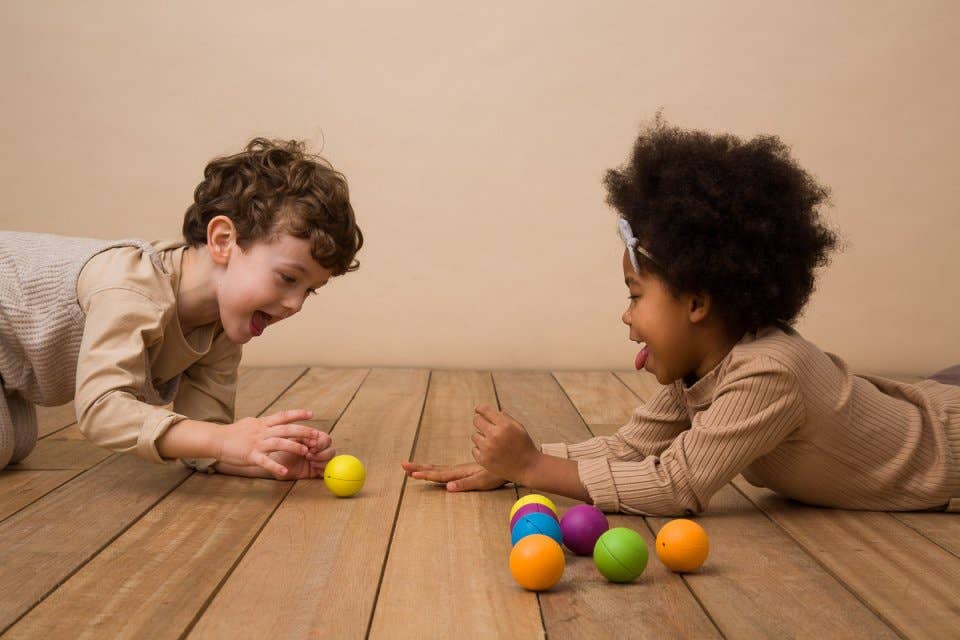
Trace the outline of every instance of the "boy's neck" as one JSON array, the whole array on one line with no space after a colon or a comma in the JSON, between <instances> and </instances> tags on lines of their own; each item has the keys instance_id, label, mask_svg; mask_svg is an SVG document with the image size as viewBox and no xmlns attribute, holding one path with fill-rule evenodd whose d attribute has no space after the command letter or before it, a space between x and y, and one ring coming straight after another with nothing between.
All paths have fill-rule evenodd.
<instances>
[{"instance_id":1,"label":"boy's neck","mask_svg":"<svg viewBox=\"0 0 960 640\"><path fill-rule=\"evenodd\" d=\"M216 266L210 257L206 244L198 247L189 246L183 251L179 288L177 294L177 311L182 331L185 335L198 327L217 321L220 317L216 291Z\"/></svg>"}]
</instances>

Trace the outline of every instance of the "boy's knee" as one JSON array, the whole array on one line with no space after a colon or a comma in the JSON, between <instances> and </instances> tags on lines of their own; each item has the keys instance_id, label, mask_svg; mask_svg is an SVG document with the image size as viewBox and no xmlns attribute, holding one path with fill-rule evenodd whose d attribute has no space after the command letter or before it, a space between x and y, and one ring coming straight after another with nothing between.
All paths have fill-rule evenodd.
<instances>
[{"instance_id":1,"label":"boy's knee","mask_svg":"<svg viewBox=\"0 0 960 640\"><path fill-rule=\"evenodd\" d=\"M19 462L29 455L36 445L38 432L36 406L16 393L0 395L0 452L0 468L4 468L7 464Z\"/></svg>"}]
</instances>

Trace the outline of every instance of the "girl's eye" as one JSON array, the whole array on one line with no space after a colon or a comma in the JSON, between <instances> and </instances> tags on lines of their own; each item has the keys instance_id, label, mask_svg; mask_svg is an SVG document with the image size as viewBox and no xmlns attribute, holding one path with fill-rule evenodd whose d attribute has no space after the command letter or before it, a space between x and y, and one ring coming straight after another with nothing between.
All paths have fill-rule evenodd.
<instances>
[{"instance_id":1,"label":"girl's eye","mask_svg":"<svg viewBox=\"0 0 960 640\"><path fill-rule=\"evenodd\" d=\"M288 284L294 284L296 283L296 279L289 276L281 273L280 275L283 281Z\"/></svg>"}]
</instances>

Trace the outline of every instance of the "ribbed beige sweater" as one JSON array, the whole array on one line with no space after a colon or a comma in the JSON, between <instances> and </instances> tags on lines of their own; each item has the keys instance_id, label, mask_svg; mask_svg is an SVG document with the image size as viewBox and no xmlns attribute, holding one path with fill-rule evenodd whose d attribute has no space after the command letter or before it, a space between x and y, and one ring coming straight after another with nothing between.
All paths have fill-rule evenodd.
<instances>
[{"instance_id":1,"label":"ribbed beige sweater","mask_svg":"<svg viewBox=\"0 0 960 640\"><path fill-rule=\"evenodd\" d=\"M659 515L696 514L706 509L713 494L740 472L750 482L808 504L854 509L889 510L943 509L960 494L960 387L930 381L908 384L877 377L853 375L842 360L824 352L792 331L771 328L746 337L709 373L690 388L679 382L663 387L646 405L637 408L630 421L614 435L594 438L577 444L543 444L544 453L577 460L580 479L595 504L604 511Z\"/></svg>"}]
</instances>

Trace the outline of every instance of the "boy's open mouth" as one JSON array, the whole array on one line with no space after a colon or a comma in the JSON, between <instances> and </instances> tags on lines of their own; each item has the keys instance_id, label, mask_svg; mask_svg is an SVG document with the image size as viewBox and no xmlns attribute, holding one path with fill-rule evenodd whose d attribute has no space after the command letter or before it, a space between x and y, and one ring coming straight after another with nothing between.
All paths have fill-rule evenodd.
<instances>
[{"instance_id":1,"label":"boy's open mouth","mask_svg":"<svg viewBox=\"0 0 960 640\"><path fill-rule=\"evenodd\" d=\"M255 337L261 335L270 322L271 316L261 311L255 311L250 320L250 333Z\"/></svg>"},{"instance_id":2,"label":"boy's open mouth","mask_svg":"<svg viewBox=\"0 0 960 640\"><path fill-rule=\"evenodd\" d=\"M637 354L635 360L635 368L638 370L642 370L644 367L646 362L649 355L649 347L644 343L642 348Z\"/></svg>"}]
</instances>

